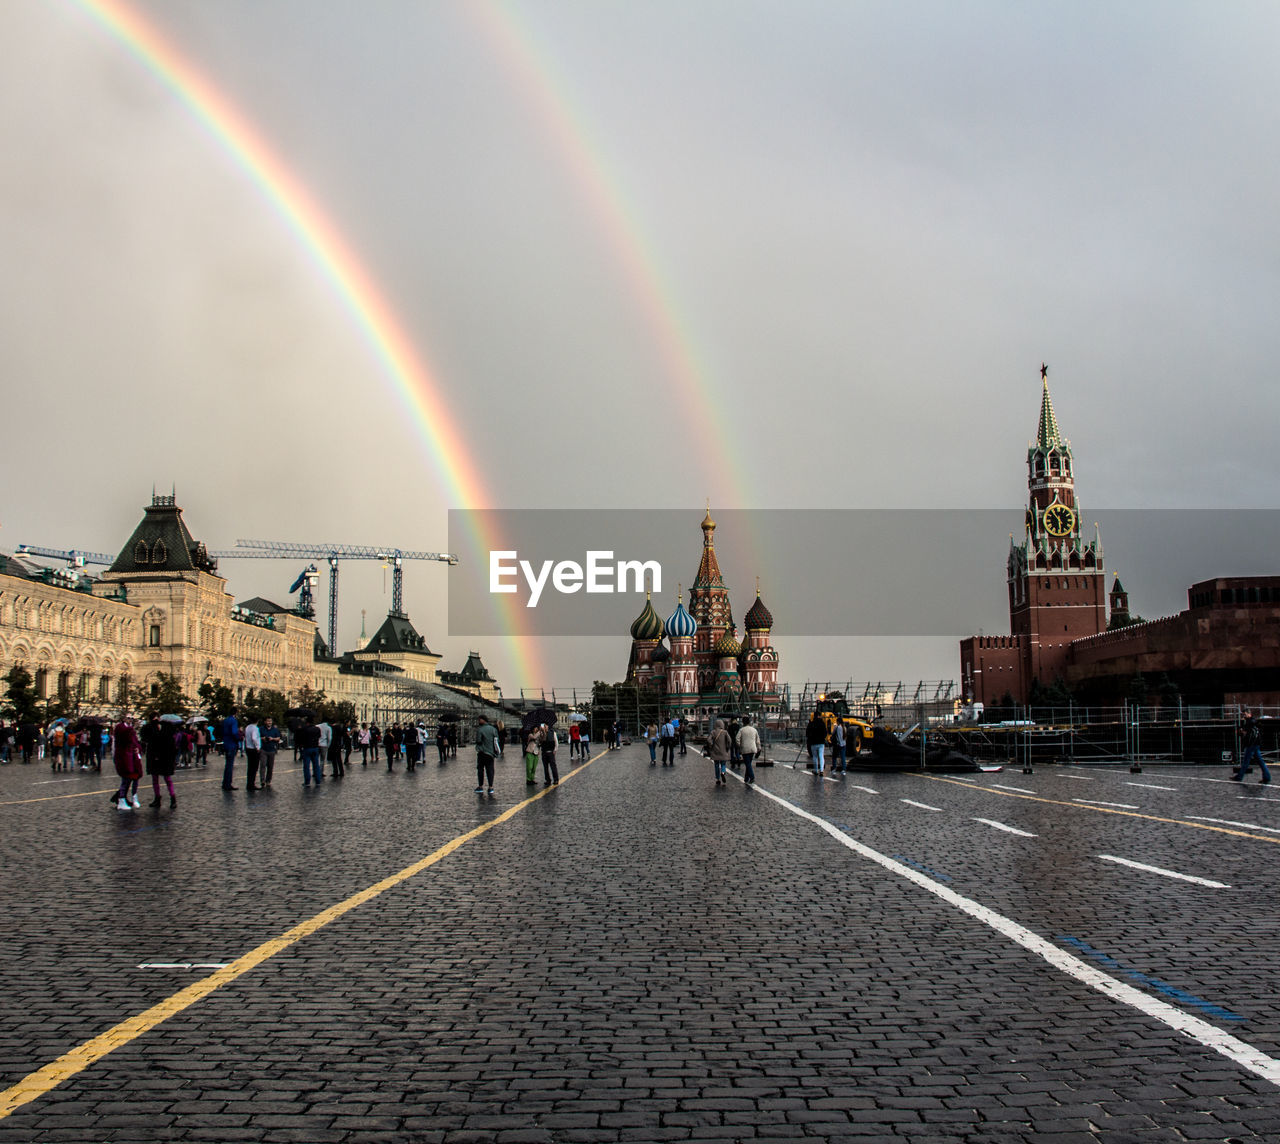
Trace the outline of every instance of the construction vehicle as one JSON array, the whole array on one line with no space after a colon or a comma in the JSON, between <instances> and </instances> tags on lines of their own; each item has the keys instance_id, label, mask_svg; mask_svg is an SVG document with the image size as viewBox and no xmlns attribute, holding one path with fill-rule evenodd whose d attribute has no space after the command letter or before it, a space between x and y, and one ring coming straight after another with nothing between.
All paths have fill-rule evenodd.
<instances>
[{"instance_id":1,"label":"construction vehicle","mask_svg":"<svg viewBox=\"0 0 1280 1144\"><path fill-rule=\"evenodd\" d=\"M827 726L828 743L838 721L844 726L846 739L846 754L851 757L862 752L864 742L869 744L873 737L873 726L870 721L858 715L853 714L843 692L832 691L818 695L814 708L815 712Z\"/></svg>"}]
</instances>

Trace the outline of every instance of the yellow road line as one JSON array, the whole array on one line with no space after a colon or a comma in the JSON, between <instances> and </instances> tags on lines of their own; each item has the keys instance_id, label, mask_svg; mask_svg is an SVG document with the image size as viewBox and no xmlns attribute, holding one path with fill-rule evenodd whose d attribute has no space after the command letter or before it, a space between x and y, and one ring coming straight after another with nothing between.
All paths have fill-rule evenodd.
<instances>
[{"instance_id":1,"label":"yellow road line","mask_svg":"<svg viewBox=\"0 0 1280 1144\"><path fill-rule=\"evenodd\" d=\"M7 806L24 805L41 802L95 796L114 793L119 787L101 788L97 790L50 796L45 796L29 799L0 802L0 806ZM219 777L204 779L184 779L175 781L175 786L195 785L208 782L221 781ZM142 782L150 776L144 776Z\"/></svg>"},{"instance_id":2,"label":"yellow road line","mask_svg":"<svg viewBox=\"0 0 1280 1144\"><path fill-rule=\"evenodd\" d=\"M545 787L493 819L450 841L434 852L267 941L220 969L64 1054L0 1093L0 1120L85 1069L114 1050L130 1042L298 942L351 911L432 866L482 834L513 817L519 811L551 793L554 787ZM603 751L566 773L560 785L578 775L607 752Z\"/></svg>"},{"instance_id":3,"label":"yellow road line","mask_svg":"<svg viewBox=\"0 0 1280 1144\"><path fill-rule=\"evenodd\" d=\"M943 782L972 790L980 790L990 794L1067 807L1076 810L1089 810L1206 830L1280 845L1280 838L1263 836L1213 825L1152 815L1126 810L1058 800L990 788L932 775L924 775L931 781Z\"/></svg>"}]
</instances>

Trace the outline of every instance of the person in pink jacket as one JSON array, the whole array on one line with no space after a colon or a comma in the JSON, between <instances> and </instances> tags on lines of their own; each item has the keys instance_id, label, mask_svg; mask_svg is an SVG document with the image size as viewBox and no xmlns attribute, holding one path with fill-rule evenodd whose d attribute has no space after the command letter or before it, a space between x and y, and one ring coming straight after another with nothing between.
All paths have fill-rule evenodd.
<instances>
[{"instance_id":1,"label":"person in pink jacket","mask_svg":"<svg viewBox=\"0 0 1280 1144\"><path fill-rule=\"evenodd\" d=\"M142 756L139 738L131 718L124 715L114 729L113 763L121 781L120 788L111 799L121 812L139 808L138 785L143 773Z\"/></svg>"}]
</instances>

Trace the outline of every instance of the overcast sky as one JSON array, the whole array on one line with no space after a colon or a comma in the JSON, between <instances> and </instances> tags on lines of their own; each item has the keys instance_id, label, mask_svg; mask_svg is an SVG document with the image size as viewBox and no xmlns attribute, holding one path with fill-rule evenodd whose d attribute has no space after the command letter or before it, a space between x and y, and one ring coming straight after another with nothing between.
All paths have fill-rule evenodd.
<instances>
[{"instance_id":1,"label":"overcast sky","mask_svg":"<svg viewBox=\"0 0 1280 1144\"><path fill-rule=\"evenodd\" d=\"M1089 508L1273 507L1276 501L1280 130L1280 9L1270 3L522 3L518 5L306 0L167 0L133 5L238 109L342 233L431 370L484 472L494 507L690 508L687 583L696 568L704 497L725 507L1006 508L1018 528L1044 359L1060 421L1075 450L1079 499ZM75 2L0 0L0 369L3 378L6 476L0 487L0 548L21 542L118 550L156 486L176 488L192 532L215 548L245 537L445 547L451 497L389 376L339 295L258 184L159 77ZM421 564L406 575L406 606L431 645L456 669L474 642L503 683L581 684L622 674L627 641L545 641L546 680L518 680L502 640L447 633L445 585L468 570ZM955 641L791 641L767 586L786 678L957 677ZM347 646L387 608L381 568L344 565L340 645ZM234 595L284 598L294 565L225 562ZM973 627L1002 623L1004 549L983 565L939 571L989 581L992 607ZM1235 571L1228 552L1188 552L1184 582ZM1149 599L1126 573L1134 608L1148 616L1178 609L1179 598ZM726 568L739 616L750 602L753 569ZM1138 567L1122 536L1105 536L1111 566Z\"/></svg>"}]
</instances>

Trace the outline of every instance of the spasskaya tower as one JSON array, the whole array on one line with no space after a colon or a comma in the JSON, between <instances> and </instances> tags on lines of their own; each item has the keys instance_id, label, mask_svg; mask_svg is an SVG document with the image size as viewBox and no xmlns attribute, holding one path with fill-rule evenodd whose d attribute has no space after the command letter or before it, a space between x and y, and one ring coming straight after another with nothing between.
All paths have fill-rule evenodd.
<instances>
[{"instance_id":1,"label":"spasskaya tower","mask_svg":"<svg viewBox=\"0 0 1280 1144\"><path fill-rule=\"evenodd\" d=\"M1007 637L973 637L961 642L962 678L965 697L988 704L996 702L1007 692L1018 702L1025 702L1033 679L1048 687L1063 672L1071 641L1107 630L1107 608L1103 549L1095 526L1092 540L1084 539L1081 512L1075 493L1073 461L1070 443L1059 431L1047 381L1048 367L1041 365L1042 399L1036 437L1027 450L1028 498L1022 539L1010 538L1007 575L1011 635Z\"/></svg>"}]
</instances>

